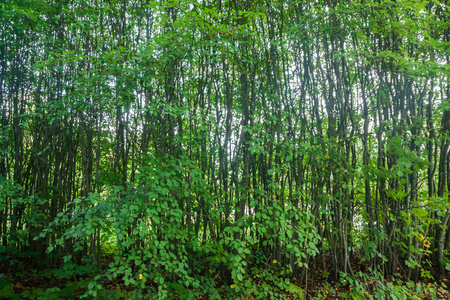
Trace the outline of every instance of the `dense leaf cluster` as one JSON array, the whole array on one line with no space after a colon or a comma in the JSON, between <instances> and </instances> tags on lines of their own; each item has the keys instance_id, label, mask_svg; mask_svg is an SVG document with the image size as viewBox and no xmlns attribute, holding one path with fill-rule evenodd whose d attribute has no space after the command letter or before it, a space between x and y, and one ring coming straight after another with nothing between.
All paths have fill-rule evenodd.
<instances>
[{"instance_id":1,"label":"dense leaf cluster","mask_svg":"<svg viewBox=\"0 0 450 300\"><path fill-rule=\"evenodd\" d=\"M104 281L119 279L135 287L135 294L165 297L174 289L182 295L217 295L242 291L257 298L277 297L278 292L289 291L301 297L302 291L289 280L296 276L300 284L307 285L312 265L336 278L353 271L352 260L357 255L382 276L404 275L408 280L430 277L428 264L445 276L450 268L449 194L450 186L450 87L449 83L450 9L447 1L385 1L189 0L153 1L100 0L46 1L13 0L0 4L0 251L10 260L25 252L38 266L65 261L65 267L89 257L96 265L107 252L112 257L107 269L92 281L88 291L96 297Z\"/></svg>"}]
</instances>

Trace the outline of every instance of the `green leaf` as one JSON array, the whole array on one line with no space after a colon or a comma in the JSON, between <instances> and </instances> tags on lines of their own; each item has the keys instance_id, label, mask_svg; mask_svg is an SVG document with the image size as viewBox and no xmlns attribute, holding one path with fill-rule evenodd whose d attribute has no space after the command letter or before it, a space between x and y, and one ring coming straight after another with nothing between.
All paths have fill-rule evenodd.
<instances>
[{"instance_id":1,"label":"green leaf","mask_svg":"<svg viewBox=\"0 0 450 300\"><path fill-rule=\"evenodd\" d=\"M416 208L412 210L412 213L418 217L424 217L428 216L428 212L425 209L421 208Z\"/></svg>"}]
</instances>

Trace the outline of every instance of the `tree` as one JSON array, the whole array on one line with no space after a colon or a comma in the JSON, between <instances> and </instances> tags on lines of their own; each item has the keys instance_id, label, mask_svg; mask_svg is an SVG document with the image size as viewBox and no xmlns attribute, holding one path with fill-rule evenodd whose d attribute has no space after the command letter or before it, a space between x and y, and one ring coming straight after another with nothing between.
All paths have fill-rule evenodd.
<instances>
[{"instance_id":1,"label":"tree","mask_svg":"<svg viewBox=\"0 0 450 300\"><path fill-rule=\"evenodd\" d=\"M121 276L141 294L145 288L138 275L159 284L160 289L148 292L165 296L172 283L201 292L201 286L208 286L208 293L217 293L216 282L204 274L219 273L226 284L247 292L255 275L266 274L265 281L275 281L270 270L289 271L304 285L315 271L307 266L328 270L335 279L354 270L357 253L385 276L394 276L400 268L411 281L427 274L422 262L428 260L444 277L447 273L450 237L448 200L450 163L449 137L450 123L448 51L449 43L448 4L435 1L353 1L344 4L338 1L205 1L183 0L139 3L124 1L76 1L59 3L16 1L2 4L0 59L0 217L1 251L15 259L24 253L36 264L74 260L80 264L88 256L98 265L106 248L112 251L115 260L97 281ZM263 297L265 292L255 287L254 295ZM99 285L91 285L93 296ZM324 259L330 257L331 271Z\"/></svg>"}]
</instances>

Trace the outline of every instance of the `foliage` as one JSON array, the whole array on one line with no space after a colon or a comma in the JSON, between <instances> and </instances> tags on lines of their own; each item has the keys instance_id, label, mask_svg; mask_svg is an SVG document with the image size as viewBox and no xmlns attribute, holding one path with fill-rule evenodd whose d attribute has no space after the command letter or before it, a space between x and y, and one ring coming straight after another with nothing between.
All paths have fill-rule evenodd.
<instances>
[{"instance_id":1,"label":"foliage","mask_svg":"<svg viewBox=\"0 0 450 300\"><path fill-rule=\"evenodd\" d=\"M380 278L402 278L406 283L392 289L384 282L378 292L394 297L396 293L412 293L411 281L445 278L449 270L450 111L449 102L449 4L438 1L218 1L214 0L134 1L46 1L15 0L0 5L0 265L15 270L22 259L39 270L52 265L61 269L53 274L63 280L80 280L91 275L84 298L106 296L110 291L106 283L122 280L133 297L194 297L202 295L272 297L288 292L302 299L306 292L299 290L313 281L310 268L319 266L335 281L352 272L360 257ZM43 298L44 289L28 296Z\"/></svg>"},{"instance_id":2,"label":"foliage","mask_svg":"<svg viewBox=\"0 0 450 300\"><path fill-rule=\"evenodd\" d=\"M348 274L343 274L341 281L343 285L348 287L350 291L349 293L341 293L341 296L352 299L420 299L424 298L431 299L439 299L442 295L437 293L443 288L433 283L426 284L422 283L415 283L411 281L404 282L399 279L389 282L379 273L366 274L360 273L355 276L351 276Z\"/></svg>"}]
</instances>

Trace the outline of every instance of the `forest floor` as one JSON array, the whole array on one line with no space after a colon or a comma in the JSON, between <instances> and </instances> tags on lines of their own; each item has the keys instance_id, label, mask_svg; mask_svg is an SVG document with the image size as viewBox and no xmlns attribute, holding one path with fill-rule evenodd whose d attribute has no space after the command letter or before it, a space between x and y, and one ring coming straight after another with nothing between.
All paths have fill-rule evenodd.
<instances>
[{"instance_id":1,"label":"forest floor","mask_svg":"<svg viewBox=\"0 0 450 300\"><path fill-rule=\"evenodd\" d=\"M392 281L381 280L358 271L353 277L342 278L338 281L331 280L326 271L314 272L315 276L310 277L308 286L300 285L295 277L291 276L290 285L298 286L307 293L301 295L288 289L283 291L273 285L273 292L269 293L272 299L395 299L450 299L450 279L433 280L438 277L435 270L429 270L431 277L415 283L402 280L402 274ZM67 271L55 268L46 268L38 271L34 266L23 261L15 261L15 264L0 271L0 299L78 299L85 293L95 273L91 265L77 266L75 272L81 275L67 277ZM103 299L132 299L132 287L127 285L120 279L103 282L103 293L96 298ZM230 292L230 287L223 286L222 288L217 288L222 299L264 299L242 293ZM355 270L364 270L365 267L362 262L354 261ZM178 292L172 291L169 295L169 299L182 299ZM198 299L211 299L209 295L205 294L194 297ZM255 278L254 282L255 287L263 282ZM106 268L108 263L106 260L101 267Z\"/></svg>"}]
</instances>

